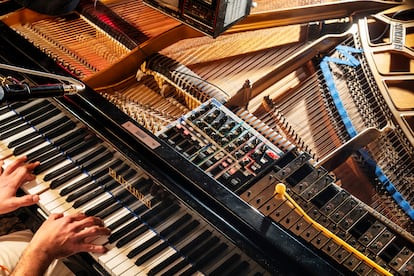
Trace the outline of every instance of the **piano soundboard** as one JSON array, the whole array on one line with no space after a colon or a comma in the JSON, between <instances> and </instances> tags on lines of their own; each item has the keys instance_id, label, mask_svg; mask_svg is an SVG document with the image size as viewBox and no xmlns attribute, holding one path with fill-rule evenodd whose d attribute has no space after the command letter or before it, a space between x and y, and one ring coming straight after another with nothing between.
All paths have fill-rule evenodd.
<instances>
[{"instance_id":1,"label":"piano soundboard","mask_svg":"<svg viewBox=\"0 0 414 276\"><path fill-rule=\"evenodd\" d=\"M76 10L68 15L50 17L21 8L11 0L0 1L1 36L0 63L76 77L86 83L87 90L72 96L2 104L0 111L1 159L10 160L16 156L27 155L30 161L41 160L36 179L22 187L23 193L40 194L39 214L83 212L101 217L113 233L107 238L98 241L110 249L105 255L79 254L91 265L83 268L88 274L109 275L414 275L413 128L413 86L414 10L410 3L398 1L257 1L250 14L218 37L211 38L152 9L140 1L124 0L82 1ZM2 83L23 81L35 85L57 81L52 79L0 69Z\"/></svg>"}]
</instances>

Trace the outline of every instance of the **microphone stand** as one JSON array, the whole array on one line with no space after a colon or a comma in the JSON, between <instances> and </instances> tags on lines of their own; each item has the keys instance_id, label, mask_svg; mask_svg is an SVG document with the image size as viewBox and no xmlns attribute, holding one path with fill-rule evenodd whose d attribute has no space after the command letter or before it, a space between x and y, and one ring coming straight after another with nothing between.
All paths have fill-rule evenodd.
<instances>
[{"instance_id":1,"label":"microphone stand","mask_svg":"<svg viewBox=\"0 0 414 276\"><path fill-rule=\"evenodd\" d=\"M40 71L33 70L7 64L0 63L0 69L3 69L20 73L23 73L58 80L66 84L58 83L60 84L42 85L35 87L30 87L26 84L11 85L10 87L4 87L0 86L0 91L2 95L2 99L6 97L5 93L6 89L8 92L12 91L11 95L17 99L16 100L35 97L33 98L52 97L57 96L74 94L81 91L85 90L85 84L78 80L71 77L64 76Z\"/></svg>"}]
</instances>

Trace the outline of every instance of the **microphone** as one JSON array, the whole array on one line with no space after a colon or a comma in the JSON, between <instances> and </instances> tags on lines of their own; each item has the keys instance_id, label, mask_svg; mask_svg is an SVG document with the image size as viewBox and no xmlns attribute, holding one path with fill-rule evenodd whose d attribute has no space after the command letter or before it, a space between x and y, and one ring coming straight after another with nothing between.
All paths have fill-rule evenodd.
<instances>
[{"instance_id":1,"label":"microphone","mask_svg":"<svg viewBox=\"0 0 414 276\"><path fill-rule=\"evenodd\" d=\"M50 84L34 86L30 86L26 84L7 84L0 86L0 103L4 102L8 102L23 101L35 98L41 98L54 97L66 95L71 95L81 91L84 88L79 88L79 86L72 84Z\"/></svg>"}]
</instances>

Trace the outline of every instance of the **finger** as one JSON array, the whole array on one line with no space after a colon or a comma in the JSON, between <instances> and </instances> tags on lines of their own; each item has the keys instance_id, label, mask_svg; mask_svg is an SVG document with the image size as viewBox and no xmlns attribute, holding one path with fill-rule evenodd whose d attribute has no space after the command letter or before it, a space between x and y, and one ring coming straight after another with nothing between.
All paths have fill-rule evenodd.
<instances>
[{"instance_id":1,"label":"finger","mask_svg":"<svg viewBox=\"0 0 414 276\"><path fill-rule=\"evenodd\" d=\"M77 237L81 239L82 241L91 240L94 238L101 236L109 236L111 232L111 231L109 228L96 226L92 226L92 227L85 228L81 231L78 233Z\"/></svg>"},{"instance_id":2,"label":"finger","mask_svg":"<svg viewBox=\"0 0 414 276\"><path fill-rule=\"evenodd\" d=\"M69 222L75 222L80 221L86 218L87 217L84 213L80 212L72 214L66 216L66 218L67 218Z\"/></svg>"},{"instance_id":3,"label":"finger","mask_svg":"<svg viewBox=\"0 0 414 276\"><path fill-rule=\"evenodd\" d=\"M85 218L81 221L83 223L84 229L85 227L96 226L104 226L104 225L103 221L99 218L97 217L89 216Z\"/></svg>"},{"instance_id":4,"label":"finger","mask_svg":"<svg viewBox=\"0 0 414 276\"><path fill-rule=\"evenodd\" d=\"M26 165L26 167L28 170L29 171L33 171L36 167L40 165L40 162L38 161L34 162L33 162Z\"/></svg>"},{"instance_id":5,"label":"finger","mask_svg":"<svg viewBox=\"0 0 414 276\"><path fill-rule=\"evenodd\" d=\"M13 205L14 203L16 207L17 205L17 208L22 207L29 206L34 204L38 202L39 200L39 196L37 195L24 195L26 196L16 197L13 201Z\"/></svg>"},{"instance_id":6,"label":"finger","mask_svg":"<svg viewBox=\"0 0 414 276\"><path fill-rule=\"evenodd\" d=\"M13 181L9 184L14 184L16 189L20 187L21 185L27 181L33 180L36 177L28 171L26 167L22 166L20 167L19 167L13 172L9 174L10 176L14 178L15 181Z\"/></svg>"},{"instance_id":7,"label":"finger","mask_svg":"<svg viewBox=\"0 0 414 276\"><path fill-rule=\"evenodd\" d=\"M77 222L74 230L78 232L86 228L96 226L100 226L100 227L104 226L104 225L103 221L99 218L90 216L88 216L83 219Z\"/></svg>"},{"instance_id":8,"label":"finger","mask_svg":"<svg viewBox=\"0 0 414 276\"><path fill-rule=\"evenodd\" d=\"M99 253L103 253L107 252L107 248L101 245L91 244L92 243L89 243L85 244L81 244L79 250L79 252L84 252Z\"/></svg>"},{"instance_id":9,"label":"finger","mask_svg":"<svg viewBox=\"0 0 414 276\"><path fill-rule=\"evenodd\" d=\"M48 219L52 220L56 220L62 218L64 216L63 213L53 213L49 215Z\"/></svg>"},{"instance_id":10,"label":"finger","mask_svg":"<svg viewBox=\"0 0 414 276\"><path fill-rule=\"evenodd\" d=\"M27 157L26 156L22 156L17 158L5 168L4 173L9 174L13 172L18 168L22 166L27 159Z\"/></svg>"},{"instance_id":11,"label":"finger","mask_svg":"<svg viewBox=\"0 0 414 276\"><path fill-rule=\"evenodd\" d=\"M3 168L4 162L4 160L0 160L0 174L2 174L4 170Z\"/></svg>"}]
</instances>

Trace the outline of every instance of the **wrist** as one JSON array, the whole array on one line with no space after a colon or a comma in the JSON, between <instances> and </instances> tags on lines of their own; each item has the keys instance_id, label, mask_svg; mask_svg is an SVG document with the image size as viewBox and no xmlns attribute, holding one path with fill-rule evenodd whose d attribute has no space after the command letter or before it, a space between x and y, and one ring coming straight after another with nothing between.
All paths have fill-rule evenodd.
<instances>
[{"instance_id":1,"label":"wrist","mask_svg":"<svg viewBox=\"0 0 414 276\"><path fill-rule=\"evenodd\" d=\"M23 254L26 258L26 259L31 261L35 260L36 263L44 265L46 268L53 262L55 258L46 250L43 248L36 247L29 244Z\"/></svg>"}]
</instances>

